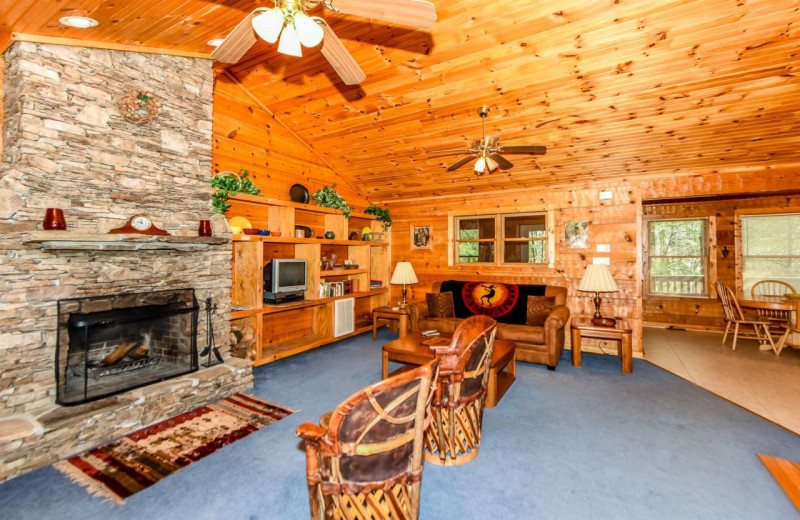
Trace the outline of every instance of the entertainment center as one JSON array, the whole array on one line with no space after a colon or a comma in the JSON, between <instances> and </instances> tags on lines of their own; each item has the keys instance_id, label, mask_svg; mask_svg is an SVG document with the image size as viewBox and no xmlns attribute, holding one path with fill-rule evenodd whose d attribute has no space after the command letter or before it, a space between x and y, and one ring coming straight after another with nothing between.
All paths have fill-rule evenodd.
<instances>
[{"instance_id":1,"label":"entertainment center","mask_svg":"<svg viewBox=\"0 0 800 520\"><path fill-rule=\"evenodd\" d=\"M253 328L256 340L254 366L280 359L366 331L372 328L371 309L389 304L390 253L388 241L343 240L355 231L360 238L362 228L382 229L374 216L352 211L349 221L339 210L255 196L239 194L227 200L231 205L226 217L242 216L248 219L254 228L280 232L280 236L246 235L233 234L233 278L231 324ZM275 293L265 283L264 268L274 269L283 263L274 260L306 260L305 289L301 300L282 303L264 303L265 293ZM345 334L337 333L337 301L353 298L352 313L353 331ZM352 292L331 297L320 297L320 283L346 281ZM322 270L322 259L335 256L341 262L349 260L346 270L344 265ZM297 238L294 232L297 225L311 229L313 238ZM382 281L382 287L373 289L370 283L375 280ZM321 238L333 230L334 239Z\"/></svg>"}]
</instances>

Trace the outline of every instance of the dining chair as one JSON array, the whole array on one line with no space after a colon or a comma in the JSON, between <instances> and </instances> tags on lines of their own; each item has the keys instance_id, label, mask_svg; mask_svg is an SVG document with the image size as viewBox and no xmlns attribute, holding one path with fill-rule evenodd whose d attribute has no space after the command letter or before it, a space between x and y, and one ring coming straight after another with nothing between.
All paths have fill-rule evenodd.
<instances>
[{"instance_id":1,"label":"dining chair","mask_svg":"<svg viewBox=\"0 0 800 520\"><path fill-rule=\"evenodd\" d=\"M716 291L721 302L726 322L726 327L722 342L724 345L732 324L733 326L733 338L732 349L735 350L738 338L751 339L757 339L762 344L769 345L776 354L779 354L770 332L770 325L773 325L769 320L761 319L753 319L744 315L733 291L727 286L720 282L715 282ZM754 333L744 330L740 330L740 325L744 325L746 330L747 329L752 326Z\"/></svg>"},{"instance_id":2,"label":"dining chair","mask_svg":"<svg viewBox=\"0 0 800 520\"><path fill-rule=\"evenodd\" d=\"M300 425L295 433L305 441L307 467L306 471L312 520L413 520L419 517L420 489L423 466L423 434L430 421L428 413L438 374L439 358L426 364L371 385L352 395L323 417L320 426L309 422Z\"/></svg>"},{"instance_id":3,"label":"dining chair","mask_svg":"<svg viewBox=\"0 0 800 520\"><path fill-rule=\"evenodd\" d=\"M794 287L788 283L780 280L763 280L754 284L751 289L751 297L756 300L762 296L783 296L788 293L796 293ZM758 309L757 313L760 318L787 324L791 322L791 312L787 310Z\"/></svg>"},{"instance_id":4,"label":"dining chair","mask_svg":"<svg viewBox=\"0 0 800 520\"><path fill-rule=\"evenodd\" d=\"M800 326L789 324L781 324L784 328L783 333L776 344L776 355L780 355L781 352L786 345L787 340L791 334L800 334Z\"/></svg>"}]
</instances>

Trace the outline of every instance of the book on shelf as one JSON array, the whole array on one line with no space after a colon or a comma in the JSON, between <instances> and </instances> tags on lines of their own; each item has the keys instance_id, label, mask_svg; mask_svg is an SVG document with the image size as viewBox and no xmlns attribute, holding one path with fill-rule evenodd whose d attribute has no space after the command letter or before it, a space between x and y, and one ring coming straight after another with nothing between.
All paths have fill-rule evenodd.
<instances>
[{"instance_id":1,"label":"book on shelf","mask_svg":"<svg viewBox=\"0 0 800 520\"><path fill-rule=\"evenodd\" d=\"M320 285L320 289L319 298L329 298L353 293L353 284L351 280L331 282L326 282L322 278Z\"/></svg>"},{"instance_id":2,"label":"book on shelf","mask_svg":"<svg viewBox=\"0 0 800 520\"><path fill-rule=\"evenodd\" d=\"M370 283L370 289L374 289L383 288L383 282L380 280L372 280L371 278Z\"/></svg>"}]
</instances>

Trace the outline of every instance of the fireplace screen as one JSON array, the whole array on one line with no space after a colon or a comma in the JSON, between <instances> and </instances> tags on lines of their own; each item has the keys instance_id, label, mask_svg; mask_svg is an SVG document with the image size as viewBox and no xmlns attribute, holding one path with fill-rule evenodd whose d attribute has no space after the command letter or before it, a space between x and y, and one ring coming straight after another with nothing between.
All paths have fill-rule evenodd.
<instances>
[{"instance_id":1,"label":"fireplace screen","mask_svg":"<svg viewBox=\"0 0 800 520\"><path fill-rule=\"evenodd\" d=\"M57 403L64 405L79 404L198 370L197 337L198 306L193 289L178 290L78 299L58 300L58 337L56 361Z\"/></svg>"}]
</instances>

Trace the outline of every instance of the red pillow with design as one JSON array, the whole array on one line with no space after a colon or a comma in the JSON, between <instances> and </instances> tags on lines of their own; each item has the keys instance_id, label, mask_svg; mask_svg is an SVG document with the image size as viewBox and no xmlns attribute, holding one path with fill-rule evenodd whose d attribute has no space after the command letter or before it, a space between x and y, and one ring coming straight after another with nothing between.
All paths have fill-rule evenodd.
<instances>
[{"instance_id":1,"label":"red pillow with design","mask_svg":"<svg viewBox=\"0 0 800 520\"><path fill-rule=\"evenodd\" d=\"M547 318L555 307L555 297L551 296L538 296L528 295L527 302L526 325L533 326L543 326Z\"/></svg>"}]
</instances>

